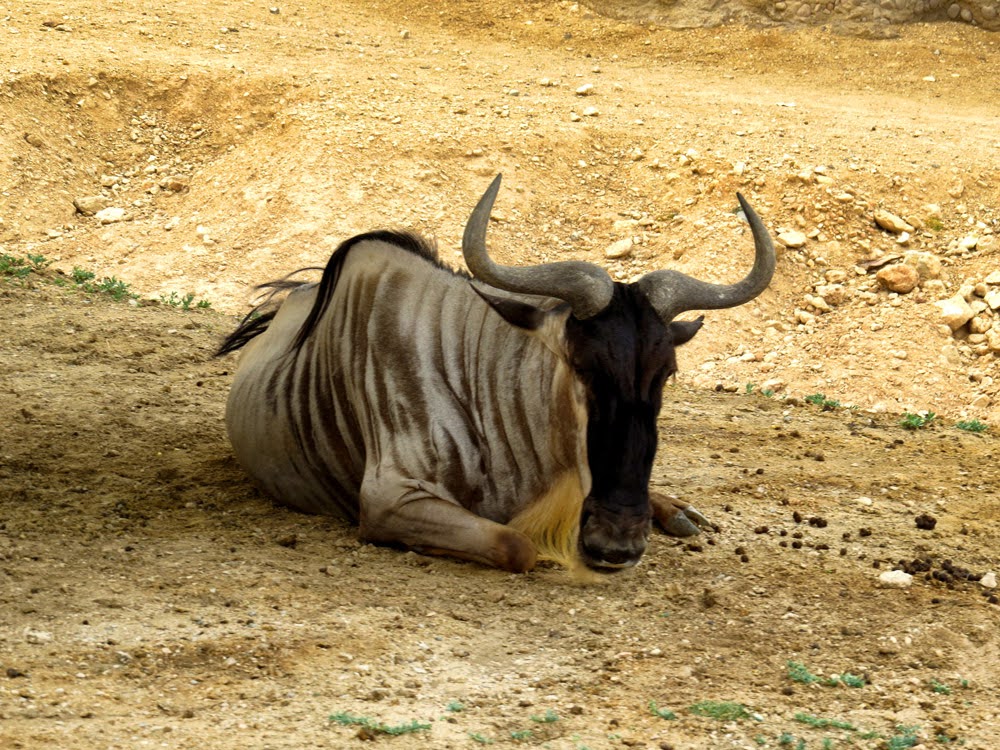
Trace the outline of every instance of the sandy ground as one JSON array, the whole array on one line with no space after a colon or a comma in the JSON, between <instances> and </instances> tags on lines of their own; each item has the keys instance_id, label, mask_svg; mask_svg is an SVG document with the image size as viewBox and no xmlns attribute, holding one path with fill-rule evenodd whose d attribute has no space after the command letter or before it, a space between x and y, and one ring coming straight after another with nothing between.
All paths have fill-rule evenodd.
<instances>
[{"instance_id":1,"label":"sandy ground","mask_svg":"<svg viewBox=\"0 0 1000 750\"><path fill-rule=\"evenodd\" d=\"M0 4L0 252L13 258L44 255L48 269L0 280L0 743L17 748L351 747L368 738L398 747L476 747L482 744L599 748L1000 746L1000 611L977 576L999 569L996 437L954 429L958 418L1000 424L1000 367L967 326L951 334L934 303L997 272L1000 38L963 25L911 26L866 38L823 29L719 29L678 32L602 19L571 3L443 2L257 4L34 2ZM495 172L506 179L489 235L496 255L511 263L576 257L603 263L621 280L667 265L712 280L734 280L749 264L751 240L734 211L736 190L745 193L775 234L799 230L806 244L783 251L773 287L751 305L709 315L706 330L682 353L682 378L668 389L654 483L696 505L719 526L690 544L658 536L638 569L586 586L547 566L523 577L359 544L349 526L280 509L254 490L230 457L220 417L236 358L213 360L210 353L246 306L253 284L323 261L342 238L378 226L406 226L433 236L452 261L467 213ZM883 290L864 263L911 252L936 257L941 269L908 295ZM74 290L74 267L122 280L152 305L112 301L103 293ZM92 196L125 216L105 225L72 205ZM748 717L716 718L698 714L703 701L740 703ZM917 575L907 589L881 587L877 576L902 564ZM904 430L899 414L924 408L940 415L926 429ZM874 225L877 208L911 222L907 238ZM811 303L834 278L844 295L827 313ZM860 408L823 410L803 398L817 393ZM628 258L605 259L606 247L632 237ZM185 311L172 304L191 294L214 309ZM430 726L396 736L378 730L414 721ZM365 717L370 728L330 720Z\"/></svg>"}]
</instances>

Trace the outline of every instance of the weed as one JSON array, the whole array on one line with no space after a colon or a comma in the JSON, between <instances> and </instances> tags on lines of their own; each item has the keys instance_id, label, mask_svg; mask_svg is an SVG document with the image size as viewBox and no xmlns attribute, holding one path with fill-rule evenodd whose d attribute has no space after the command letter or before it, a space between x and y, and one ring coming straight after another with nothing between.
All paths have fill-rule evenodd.
<instances>
[{"instance_id":1,"label":"weed","mask_svg":"<svg viewBox=\"0 0 1000 750\"><path fill-rule=\"evenodd\" d=\"M116 302L139 297L129 289L127 284L113 276L104 278L95 286L94 291L108 295Z\"/></svg>"},{"instance_id":2,"label":"weed","mask_svg":"<svg viewBox=\"0 0 1000 750\"><path fill-rule=\"evenodd\" d=\"M796 713L794 717L796 721L806 724L812 727L821 729L828 728L845 729L843 730L855 731L856 727L848 721L819 717L803 713Z\"/></svg>"},{"instance_id":3,"label":"weed","mask_svg":"<svg viewBox=\"0 0 1000 750\"><path fill-rule=\"evenodd\" d=\"M948 685L941 683L936 680L932 679L930 682L930 686L933 692L940 694L946 695L950 695L952 691Z\"/></svg>"},{"instance_id":4,"label":"weed","mask_svg":"<svg viewBox=\"0 0 1000 750\"><path fill-rule=\"evenodd\" d=\"M553 723L558 721L559 717L557 713L551 709L547 709L544 715L540 716L531 716L530 719L537 723Z\"/></svg>"},{"instance_id":5,"label":"weed","mask_svg":"<svg viewBox=\"0 0 1000 750\"><path fill-rule=\"evenodd\" d=\"M160 294L160 301L166 305L188 311L194 307L198 309L207 309L211 307L211 303L207 300L202 299L195 303L195 295L192 293L188 293L182 296L178 296L176 292L170 292L169 295Z\"/></svg>"},{"instance_id":6,"label":"weed","mask_svg":"<svg viewBox=\"0 0 1000 750\"><path fill-rule=\"evenodd\" d=\"M841 407L840 401L827 398L824 394L816 393L805 397L804 400L809 403L819 406L824 411L831 411Z\"/></svg>"},{"instance_id":7,"label":"weed","mask_svg":"<svg viewBox=\"0 0 1000 750\"><path fill-rule=\"evenodd\" d=\"M534 735L532 730L529 729L525 730L521 730L511 731L510 734L511 738L517 741L527 740L532 739Z\"/></svg>"},{"instance_id":8,"label":"weed","mask_svg":"<svg viewBox=\"0 0 1000 750\"><path fill-rule=\"evenodd\" d=\"M26 257L31 266L31 270L37 272L42 271L50 265L52 261L48 260L43 256L28 253Z\"/></svg>"},{"instance_id":9,"label":"weed","mask_svg":"<svg viewBox=\"0 0 1000 750\"><path fill-rule=\"evenodd\" d=\"M822 681L822 678L810 672L806 666L800 663L792 661L786 662L787 670L787 675L792 681L804 684L814 684Z\"/></svg>"},{"instance_id":10,"label":"weed","mask_svg":"<svg viewBox=\"0 0 1000 750\"><path fill-rule=\"evenodd\" d=\"M849 673L843 673L845 674L833 676L830 681L831 684L837 684L838 681L848 687L857 688L865 687L866 683L865 678Z\"/></svg>"},{"instance_id":11,"label":"weed","mask_svg":"<svg viewBox=\"0 0 1000 750\"><path fill-rule=\"evenodd\" d=\"M974 433L982 433L989 430L989 426L977 419L959 421L954 425L957 429Z\"/></svg>"},{"instance_id":12,"label":"weed","mask_svg":"<svg viewBox=\"0 0 1000 750\"><path fill-rule=\"evenodd\" d=\"M886 746L887 750L903 750L915 746L918 742L919 726L909 727L899 725L894 729L897 733L895 736L888 738Z\"/></svg>"},{"instance_id":13,"label":"weed","mask_svg":"<svg viewBox=\"0 0 1000 750\"><path fill-rule=\"evenodd\" d=\"M722 721L731 721L746 718L750 718L751 714L747 708L741 704L727 701L715 701L708 700L699 702L688 707L689 711L694 714L716 719Z\"/></svg>"},{"instance_id":14,"label":"weed","mask_svg":"<svg viewBox=\"0 0 1000 750\"><path fill-rule=\"evenodd\" d=\"M464 704L456 700L452 700L446 705L446 710L450 712L462 712L465 708Z\"/></svg>"},{"instance_id":15,"label":"weed","mask_svg":"<svg viewBox=\"0 0 1000 750\"><path fill-rule=\"evenodd\" d=\"M753 394L752 393L756 387L756 385L752 383L747 383L745 386L745 391L747 395Z\"/></svg>"},{"instance_id":16,"label":"weed","mask_svg":"<svg viewBox=\"0 0 1000 750\"><path fill-rule=\"evenodd\" d=\"M930 217L925 220L925 226L930 229L934 231L941 231L944 227L943 222L939 219L935 217Z\"/></svg>"},{"instance_id":17,"label":"weed","mask_svg":"<svg viewBox=\"0 0 1000 750\"><path fill-rule=\"evenodd\" d=\"M387 725L367 717L355 716L345 712L338 712L329 717L330 721L346 726L359 726L374 734L382 734L394 736L431 729L431 724L424 724L414 720L406 724L396 725Z\"/></svg>"},{"instance_id":18,"label":"weed","mask_svg":"<svg viewBox=\"0 0 1000 750\"><path fill-rule=\"evenodd\" d=\"M0 253L0 275L7 276L11 276L18 279L23 279L27 277L33 269L23 258L19 258L2 253Z\"/></svg>"},{"instance_id":19,"label":"weed","mask_svg":"<svg viewBox=\"0 0 1000 750\"><path fill-rule=\"evenodd\" d=\"M495 741L478 733L469 733L470 738L475 741L481 744L493 744Z\"/></svg>"},{"instance_id":20,"label":"weed","mask_svg":"<svg viewBox=\"0 0 1000 750\"><path fill-rule=\"evenodd\" d=\"M929 411L923 414L904 413L903 417L900 423L903 428L913 430L925 428L931 424L936 417L935 413Z\"/></svg>"},{"instance_id":21,"label":"weed","mask_svg":"<svg viewBox=\"0 0 1000 750\"><path fill-rule=\"evenodd\" d=\"M662 709L658 707L655 701L650 701L648 705L650 711L653 714L664 720L675 720L678 718L675 713L668 709Z\"/></svg>"},{"instance_id":22,"label":"weed","mask_svg":"<svg viewBox=\"0 0 1000 750\"><path fill-rule=\"evenodd\" d=\"M95 274L93 272L78 268L77 266L72 269L71 275L73 282L78 285L83 285L95 278Z\"/></svg>"}]
</instances>

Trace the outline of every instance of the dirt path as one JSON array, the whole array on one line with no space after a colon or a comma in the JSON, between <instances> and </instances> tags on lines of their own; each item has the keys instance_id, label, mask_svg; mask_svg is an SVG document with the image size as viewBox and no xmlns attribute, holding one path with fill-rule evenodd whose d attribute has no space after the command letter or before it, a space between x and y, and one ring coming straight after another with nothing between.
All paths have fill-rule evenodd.
<instances>
[{"instance_id":1,"label":"dirt path","mask_svg":"<svg viewBox=\"0 0 1000 750\"><path fill-rule=\"evenodd\" d=\"M989 344L989 277L997 262L1000 38L963 25L908 26L887 40L840 36L825 29L712 29L678 33L601 19L568 2L299 3L277 9L247 4L38 2L0 5L0 250L9 258L45 257L50 269L0 281L0 747L348 748L371 736L399 748L517 745L559 748L898 747L956 742L975 748L1000 747L1000 611L981 582L960 578L999 571L997 439L954 429L959 417L1000 425L1000 368ZM659 536L639 569L586 586L549 567L523 577L361 545L347 526L275 508L251 488L230 457L220 418L234 362L208 356L258 282L322 261L342 238L380 225L408 226L435 237L452 262L468 209L497 171L506 180L489 235L498 255L512 263L574 257L602 262L621 280L666 265L713 280L734 279L748 264L750 239L732 210L737 189L751 199L775 234L799 230L806 244L784 250L773 288L747 308L709 315L707 331L684 352L681 379L668 392L654 481L703 509L720 527L689 546ZM910 293L890 294L859 263L914 252L941 272ZM74 267L122 280L157 305L139 307L75 289ZM943 329L937 301L961 294L987 307L955 332ZM392 737L329 718L348 714L398 726L414 720L432 726ZM73 208L85 196L124 210L124 220L106 224ZM697 714L701 701L737 702L751 715L718 719ZM883 588L877 576L903 563L917 575L908 589ZM874 225L880 207L912 222L908 240ZM899 413L924 408L940 414L927 429L903 430ZM862 408L823 411L802 397L817 394ZM626 259L606 260L607 246L633 237ZM188 293L220 312L175 309ZM916 528L921 515L937 519L934 530Z\"/></svg>"}]
</instances>

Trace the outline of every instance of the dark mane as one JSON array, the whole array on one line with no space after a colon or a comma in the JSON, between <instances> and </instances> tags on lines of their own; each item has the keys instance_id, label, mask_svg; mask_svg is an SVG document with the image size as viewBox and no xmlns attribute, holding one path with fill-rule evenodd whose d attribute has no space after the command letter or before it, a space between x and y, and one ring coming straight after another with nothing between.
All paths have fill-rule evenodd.
<instances>
[{"instance_id":1,"label":"dark mane","mask_svg":"<svg viewBox=\"0 0 1000 750\"><path fill-rule=\"evenodd\" d=\"M352 247L366 241L384 242L411 253L450 273L461 276L466 275L440 263L435 244L412 232L389 230L377 230L355 236L341 243L333 252L323 272L314 304L293 342L291 350L298 349L312 332L331 300L345 259ZM282 279L259 285L256 290L270 290L264 300L253 308L232 333L225 338L214 356L221 356L241 348L254 338L267 330L280 305L275 304L275 297L282 292L295 289L312 282L294 281L292 277L305 271L321 270L317 267L298 269Z\"/></svg>"}]
</instances>

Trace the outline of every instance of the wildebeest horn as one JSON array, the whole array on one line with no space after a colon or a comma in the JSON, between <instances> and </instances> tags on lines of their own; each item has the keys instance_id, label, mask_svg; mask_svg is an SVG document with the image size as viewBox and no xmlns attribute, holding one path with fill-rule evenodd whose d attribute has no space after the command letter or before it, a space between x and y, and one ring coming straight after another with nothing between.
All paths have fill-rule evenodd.
<instances>
[{"instance_id":1,"label":"wildebeest horn","mask_svg":"<svg viewBox=\"0 0 1000 750\"><path fill-rule=\"evenodd\" d=\"M751 228L755 245L755 259L753 267L745 279L730 285L714 284L702 281L673 270L658 270L645 275L637 282L664 323L670 322L677 314L689 310L704 310L736 307L752 300L767 287L774 273L776 261L773 243L769 234L758 216L742 196L737 192L737 197Z\"/></svg>"},{"instance_id":2,"label":"wildebeest horn","mask_svg":"<svg viewBox=\"0 0 1000 750\"><path fill-rule=\"evenodd\" d=\"M606 308L612 297L614 285L608 273L598 266L584 261L565 261L526 267L500 266L490 259L486 247L486 232L491 210L500 187L501 175L497 175L471 214L464 232L462 246L466 264L474 277L497 288L511 292L554 297L569 303L575 316L580 319L592 318Z\"/></svg>"}]
</instances>

